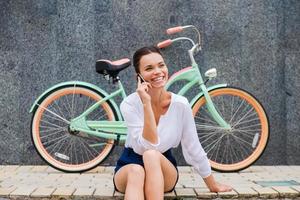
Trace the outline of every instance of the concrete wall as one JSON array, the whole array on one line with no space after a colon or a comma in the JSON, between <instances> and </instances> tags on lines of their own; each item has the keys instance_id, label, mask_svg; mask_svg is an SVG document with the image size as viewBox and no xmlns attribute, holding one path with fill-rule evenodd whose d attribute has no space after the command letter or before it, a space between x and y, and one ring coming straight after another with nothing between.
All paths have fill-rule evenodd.
<instances>
[{"instance_id":1,"label":"concrete wall","mask_svg":"<svg viewBox=\"0 0 300 200\"><path fill-rule=\"evenodd\" d=\"M111 91L111 87L102 77L95 73L94 65L96 59L104 58L112 60L131 56L135 50L145 45L154 44L168 37L163 33L166 28L174 26L192 24L200 28L203 35L203 51L196 57L203 70L216 66L219 75L215 83L226 83L243 88L254 94L263 104L269 116L271 132L269 143L265 153L256 164L300 164L300 108L300 71L299 67L300 59L300 0L193 0L189 1L177 0L100 0L0 0L0 6L0 123L0 164L39 164L43 163L36 153L30 138L30 129L31 115L28 111L33 102L45 89L57 83L70 80L80 80L90 82ZM186 52L187 44L177 45L163 52L171 73L189 64ZM121 73L120 76L129 94L135 90L134 70L130 68ZM118 146L104 164L114 164L122 148ZM175 149L180 164L184 164L180 149Z\"/></svg>"}]
</instances>

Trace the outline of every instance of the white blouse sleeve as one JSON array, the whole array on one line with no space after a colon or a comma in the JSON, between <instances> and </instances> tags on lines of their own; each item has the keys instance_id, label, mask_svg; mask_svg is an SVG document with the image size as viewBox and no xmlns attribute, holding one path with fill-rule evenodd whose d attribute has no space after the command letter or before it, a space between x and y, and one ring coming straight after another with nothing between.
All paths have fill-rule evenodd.
<instances>
[{"instance_id":1,"label":"white blouse sleeve","mask_svg":"<svg viewBox=\"0 0 300 200\"><path fill-rule=\"evenodd\" d=\"M149 149L156 149L157 145L158 147L160 143L160 138L158 138L158 143L154 144L147 140L142 136L143 132L144 124L144 118L143 113L138 111L137 106L138 105L132 105L131 102L123 101L120 106L120 109L122 114L124 118L125 123L127 127L127 138L128 142L135 152L141 154L145 151Z\"/></svg>"},{"instance_id":2,"label":"white blouse sleeve","mask_svg":"<svg viewBox=\"0 0 300 200\"><path fill-rule=\"evenodd\" d=\"M208 177L211 173L211 167L207 157L207 155L201 145L198 138L196 127L192 111L189 104L186 104L184 109L183 118L183 130L181 142L183 154L185 159L188 164L192 165L202 178L204 178Z\"/></svg>"}]
</instances>

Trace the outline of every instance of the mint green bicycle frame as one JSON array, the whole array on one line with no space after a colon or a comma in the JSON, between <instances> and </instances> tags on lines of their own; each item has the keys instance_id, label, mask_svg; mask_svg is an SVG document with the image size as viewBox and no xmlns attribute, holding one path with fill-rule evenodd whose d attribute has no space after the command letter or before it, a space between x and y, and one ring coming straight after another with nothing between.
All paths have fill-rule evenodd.
<instances>
[{"instance_id":1,"label":"mint green bicycle frame","mask_svg":"<svg viewBox=\"0 0 300 200\"><path fill-rule=\"evenodd\" d=\"M100 88L96 86L89 83L81 82L73 81L75 82L69 82L61 83L49 89L40 96L35 102L31 108L30 112L33 112L39 106L39 104L46 95L56 89L65 85L74 85L74 89L77 86L84 86L96 90L105 96L105 97L90 107L80 115L68 122L71 130L74 131L80 131L98 137L115 140L122 141L126 139L127 132L127 128L123 119L120 113L119 107L115 104L114 97L120 95L124 99L126 95L124 88L121 82L122 81L118 81L118 89L110 94L107 93ZM178 94L183 96L192 88L198 85L201 92L193 98L190 102L192 106L198 99L204 95L206 101L206 105L209 112L213 118L219 125L225 129L231 129L230 125L223 119L217 111L213 103L209 94L209 90L210 91L217 88L222 88L227 86L227 84L218 84L207 88L203 80L201 73L197 64L194 59L194 54L200 46L197 44L192 43L195 45L189 50L189 54L191 61L192 66L183 69L171 76L167 83L165 87L167 89L173 84L178 81L182 80L186 80L187 82L180 90ZM109 102L117 113L119 119L116 121L110 121L106 120L100 121L90 121L86 120L86 116L93 111L104 102ZM191 40L188 38L177 38L172 41L185 40ZM93 145L94 146L103 145L102 143Z\"/></svg>"}]
</instances>

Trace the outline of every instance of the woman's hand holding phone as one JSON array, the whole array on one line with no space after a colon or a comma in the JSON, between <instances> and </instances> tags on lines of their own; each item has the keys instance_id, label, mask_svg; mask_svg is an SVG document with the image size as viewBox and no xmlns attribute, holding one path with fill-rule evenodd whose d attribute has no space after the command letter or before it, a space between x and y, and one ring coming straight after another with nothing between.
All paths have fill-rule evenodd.
<instances>
[{"instance_id":1,"label":"woman's hand holding phone","mask_svg":"<svg viewBox=\"0 0 300 200\"><path fill-rule=\"evenodd\" d=\"M143 104L150 103L151 103L151 96L148 94L149 88L152 88L151 84L145 81L139 73L137 76L137 87L136 91L140 97L143 103Z\"/></svg>"}]
</instances>

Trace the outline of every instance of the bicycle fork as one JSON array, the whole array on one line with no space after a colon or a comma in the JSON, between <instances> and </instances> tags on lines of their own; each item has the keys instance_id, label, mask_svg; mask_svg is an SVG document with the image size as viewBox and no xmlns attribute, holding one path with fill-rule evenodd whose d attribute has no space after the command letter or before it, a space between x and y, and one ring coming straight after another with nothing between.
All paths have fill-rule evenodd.
<instances>
[{"instance_id":1,"label":"bicycle fork","mask_svg":"<svg viewBox=\"0 0 300 200\"><path fill-rule=\"evenodd\" d=\"M213 119L222 127L227 130L231 130L231 125L226 122L216 109L214 104L212 100L204 83L202 83L201 85L200 83L200 88L203 92L203 94L207 103L206 102L206 106Z\"/></svg>"}]
</instances>

